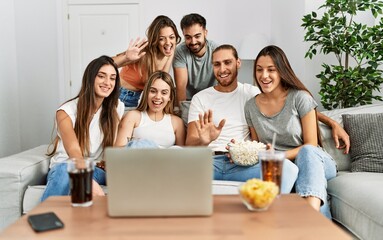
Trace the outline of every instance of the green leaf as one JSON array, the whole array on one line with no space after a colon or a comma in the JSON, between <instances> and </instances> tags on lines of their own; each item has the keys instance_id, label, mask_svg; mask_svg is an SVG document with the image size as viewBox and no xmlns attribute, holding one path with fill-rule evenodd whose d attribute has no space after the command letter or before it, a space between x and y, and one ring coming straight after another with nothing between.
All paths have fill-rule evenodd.
<instances>
[{"instance_id":1,"label":"green leaf","mask_svg":"<svg viewBox=\"0 0 383 240\"><path fill-rule=\"evenodd\" d=\"M383 71L380 69L383 65L383 18L375 21L375 25L369 26L363 23L356 21L356 15L365 11L370 11L375 18L380 17L383 11L383 0L326 0L324 4L319 7L321 13L321 17L314 11L306 15L302 19L302 25L305 29L304 41L310 42L309 48L304 55L311 59L319 53L330 54L336 57L338 61L338 65L331 65L321 63L323 70L316 76L320 82L320 89L321 103L326 109L352 106L371 103L373 99L383 99L375 94L382 89L383 79ZM345 63L347 59L347 66Z\"/></svg>"}]
</instances>

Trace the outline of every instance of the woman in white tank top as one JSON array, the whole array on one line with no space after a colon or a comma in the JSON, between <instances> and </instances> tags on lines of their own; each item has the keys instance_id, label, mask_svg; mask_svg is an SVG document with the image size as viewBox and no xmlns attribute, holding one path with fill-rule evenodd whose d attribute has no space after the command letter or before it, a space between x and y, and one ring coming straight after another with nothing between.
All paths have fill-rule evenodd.
<instances>
[{"instance_id":1,"label":"woman in white tank top","mask_svg":"<svg viewBox=\"0 0 383 240\"><path fill-rule=\"evenodd\" d=\"M125 114L120 123L115 146L121 147L126 145L132 138L149 140L155 143L160 147L168 148L174 145L183 146L185 142L185 130L183 122L178 116L174 115L173 111L175 100L175 86L172 78L168 73L161 71L155 71L149 78L143 91L142 98L136 110L129 111Z\"/></svg>"}]
</instances>

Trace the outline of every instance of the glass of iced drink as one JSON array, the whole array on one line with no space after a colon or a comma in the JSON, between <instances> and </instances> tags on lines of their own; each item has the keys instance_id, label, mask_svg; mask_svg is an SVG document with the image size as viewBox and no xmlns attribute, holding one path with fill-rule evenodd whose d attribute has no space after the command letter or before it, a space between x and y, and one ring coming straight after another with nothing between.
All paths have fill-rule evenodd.
<instances>
[{"instance_id":1,"label":"glass of iced drink","mask_svg":"<svg viewBox=\"0 0 383 240\"><path fill-rule=\"evenodd\" d=\"M282 174L283 164L285 157L285 152L281 151L270 150L266 150L264 151L260 151L258 154L258 158L261 164L261 176L263 181L268 181L273 182L278 186L279 190L279 194L281 193L282 179Z\"/></svg>"}]
</instances>

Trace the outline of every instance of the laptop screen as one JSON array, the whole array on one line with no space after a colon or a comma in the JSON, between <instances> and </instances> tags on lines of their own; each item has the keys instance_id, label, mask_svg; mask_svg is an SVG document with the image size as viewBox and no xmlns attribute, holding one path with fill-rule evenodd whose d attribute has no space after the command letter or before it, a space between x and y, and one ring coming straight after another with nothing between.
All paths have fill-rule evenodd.
<instances>
[{"instance_id":1,"label":"laptop screen","mask_svg":"<svg viewBox=\"0 0 383 240\"><path fill-rule=\"evenodd\" d=\"M153 149L106 148L105 152L105 157L107 173L108 201L108 215L117 217L130 216L204 216L211 215L213 210L212 199L212 182L213 172L212 153L209 148L197 147L184 147L186 148Z\"/></svg>"}]
</instances>

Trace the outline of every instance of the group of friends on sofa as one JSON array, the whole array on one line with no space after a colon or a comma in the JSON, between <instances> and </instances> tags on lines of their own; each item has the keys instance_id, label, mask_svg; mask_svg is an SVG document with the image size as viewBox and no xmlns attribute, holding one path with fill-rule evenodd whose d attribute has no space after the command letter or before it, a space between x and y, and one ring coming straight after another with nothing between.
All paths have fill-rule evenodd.
<instances>
[{"instance_id":1,"label":"group of friends on sofa","mask_svg":"<svg viewBox=\"0 0 383 240\"><path fill-rule=\"evenodd\" d=\"M285 151L287 157L284 161L281 193L290 193L294 187L296 193L303 197L318 211L327 204L327 181L336 176L336 163L322 148L318 120L332 127L336 147L344 149L346 155L350 149L349 136L337 122L316 111L317 104L309 91L295 74L283 50L277 46L272 45L266 46L260 51L254 62L253 76L256 86L239 82L237 78L241 63L235 48L228 44L219 45L207 39L206 19L195 12L184 16L180 25L185 39L182 43L175 24L169 17L161 15L156 17L147 29L146 38L131 41L127 50L113 57L102 56L91 61L86 68L83 76L81 88L77 96L65 102L56 110L56 122L57 136L47 152L51 158L47 181L47 186L41 201L52 195L69 195L69 179L65 163L68 158L82 158L102 159L103 150L110 146L120 147L137 145L165 148L175 145L182 146L208 146L213 152L214 180L246 181L251 178L260 178L260 164L249 166L239 166L233 163L227 153L228 143L232 141L253 140L269 144L276 132L275 149ZM102 160L94 170L93 183L93 195L105 195L100 185L106 185L106 171ZM174 73L174 81L169 72L172 66Z\"/></svg>"}]
</instances>

